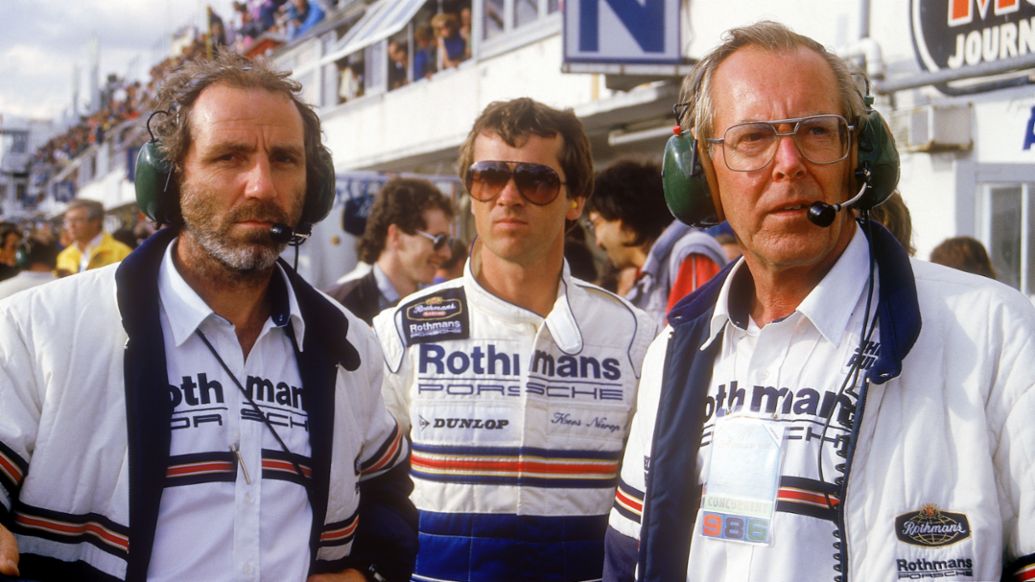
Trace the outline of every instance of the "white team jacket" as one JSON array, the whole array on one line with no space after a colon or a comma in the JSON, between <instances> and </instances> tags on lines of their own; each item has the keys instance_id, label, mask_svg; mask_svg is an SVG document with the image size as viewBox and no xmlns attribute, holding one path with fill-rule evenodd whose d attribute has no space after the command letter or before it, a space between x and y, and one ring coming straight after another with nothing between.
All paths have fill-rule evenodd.
<instances>
[{"instance_id":1,"label":"white team jacket","mask_svg":"<svg viewBox=\"0 0 1035 582\"><path fill-rule=\"evenodd\" d=\"M116 264L51 283L0 302L0 521L15 532L23 559L28 553L68 563L83 561L91 568L118 578L126 577L131 545L136 552L142 544L135 529L130 540L132 447L126 436L133 433L133 417L127 417L127 384L124 354L129 336L124 328L126 317L117 304ZM359 481L381 474L406 459L406 441L384 409L379 389L383 370L379 345L367 326L349 313L347 339L360 355L359 367L351 372L337 365L332 427L327 426L325 454L331 457L325 521L315 534L319 539L314 560L333 565L348 556L358 522ZM164 382L153 386L163 401L169 399ZM154 493L159 493L165 468L160 466ZM157 295L132 299L136 304L157 301ZM157 511L158 498L143 500ZM153 435L170 427L158 425ZM149 495L136 489L133 495ZM316 327L307 324L307 334Z\"/></svg>"},{"instance_id":2,"label":"white team jacket","mask_svg":"<svg viewBox=\"0 0 1035 582\"><path fill-rule=\"evenodd\" d=\"M1000 580L1001 571L1017 580L1035 580L1035 311L1025 297L1001 284L916 259L908 261L916 280L916 301L923 321L919 337L902 364L901 375L885 383L870 386L844 502L845 544L849 558L848 580L859 581L950 579L987 582ZM622 469L622 481L610 520L612 529L635 540L641 537L640 518L652 501L643 497L645 468L649 463L671 329L665 329L651 347L645 360L637 413ZM834 580L836 572L799 563L804 579ZM609 560L620 556L619 544L612 547L609 533ZM664 483L667 488L687 487L687 483ZM624 570L631 571L635 564L626 562Z\"/></svg>"}]
</instances>

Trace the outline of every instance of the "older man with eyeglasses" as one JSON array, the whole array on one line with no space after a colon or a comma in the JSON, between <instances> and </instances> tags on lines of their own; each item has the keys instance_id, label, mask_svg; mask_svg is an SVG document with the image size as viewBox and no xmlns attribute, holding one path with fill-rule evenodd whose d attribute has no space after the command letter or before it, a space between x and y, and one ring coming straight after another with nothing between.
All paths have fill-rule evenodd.
<instances>
[{"instance_id":1,"label":"older man with eyeglasses","mask_svg":"<svg viewBox=\"0 0 1035 582\"><path fill-rule=\"evenodd\" d=\"M58 276L65 276L108 265L122 260L131 253L131 248L115 239L103 229L104 208L99 202L83 199L75 199L70 202L65 212L63 224L73 242L58 254L56 266Z\"/></svg>"},{"instance_id":2,"label":"older man with eyeglasses","mask_svg":"<svg viewBox=\"0 0 1035 582\"><path fill-rule=\"evenodd\" d=\"M671 310L668 327L650 347L607 536L605 580L855 582L877 580L1035 580L1035 366L1035 312L1026 297L1002 285L911 258L891 234L869 218L870 209L891 197L898 180L898 156L889 130L842 60L815 41L770 21L730 30L719 46L703 58L685 84L680 134L669 141L664 165L666 198L680 216L695 224L727 219L745 256Z\"/></svg>"},{"instance_id":3,"label":"older man with eyeglasses","mask_svg":"<svg viewBox=\"0 0 1035 582\"><path fill-rule=\"evenodd\" d=\"M413 444L411 474L416 485L412 498L420 512L420 548L414 579L423 580L499 581L504 580L592 580L601 577L604 533L645 350L657 328L649 316L619 297L571 276L564 258L565 220L578 220L593 181L588 140L572 111L558 111L527 98L490 104L477 119L460 152L460 174L468 192L477 233L463 276L403 299L398 307L375 317L375 328L386 354L385 398L390 410L410 433Z\"/></svg>"}]
</instances>

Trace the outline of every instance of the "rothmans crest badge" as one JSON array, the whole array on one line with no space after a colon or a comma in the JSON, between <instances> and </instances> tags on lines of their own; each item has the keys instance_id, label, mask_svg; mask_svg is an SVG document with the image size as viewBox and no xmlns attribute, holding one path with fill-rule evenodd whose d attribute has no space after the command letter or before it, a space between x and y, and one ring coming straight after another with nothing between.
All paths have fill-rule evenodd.
<instances>
[{"instance_id":1,"label":"rothmans crest badge","mask_svg":"<svg viewBox=\"0 0 1035 582\"><path fill-rule=\"evenodd\" d=\"M441 296L432 296L423 301L407 306L406 314L408 318L415 321L424 320L439 320L458 315L463 312L463 303L457 298L448 298Z\"/></svg>"},{"instance_id":2,"label":"rothmans crest badge","mask_svg":"<svg viewBox=\"0 0 1035 582\"><path fill-rule=\"evenodd\" d=\"M918 511L908 513L897 516L895 522L896 535L900 541L917 546L930 547L946 546L967 539L971 534L969 522L965 514L944 511L932 504L926 504Z\"/></svg>"},{"instance_id":3,"label":"rothmans crest badge","mask_svg":"<svg viewBox=\"0 0 1035 582\"><path fill-rule=\"evenodd\" d=\"M469 332L469 321L466 306L466 297L462 287L443 289L432 295L413 300L402 308L402 329L406 345L428 342L435 342L452 339L467 339Z\"/></svg>"}]
</instances>

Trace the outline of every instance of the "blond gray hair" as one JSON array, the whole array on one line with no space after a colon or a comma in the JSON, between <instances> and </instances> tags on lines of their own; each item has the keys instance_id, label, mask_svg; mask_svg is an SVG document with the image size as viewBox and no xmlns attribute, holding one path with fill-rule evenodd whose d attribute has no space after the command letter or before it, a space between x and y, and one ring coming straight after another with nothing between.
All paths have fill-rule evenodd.
<instances>
[{"instance_id":1,"label":"blond gray hair","mask_svg":"<svg viewBox=\"0 0 1035 582\"><path fill-rule=\"evenodd\" d=\"M723 34L722 42L699 61L691 72L684 80L679 101L688 103L687 112L681 116L680 122L684 130L693 129L697 138L713 137L714 105L711 96L712 77L720 64L737 50L747 47L757 47L768 52L786 52L801 48L811 50L821 56L832 69L837 86L842 113L851 123L866 111L866 105L853 76L853 72L845 61L813 39L794 32L785 25L771 21L761 21L751 25L731 29ZM863 76L859 72L854 75Z\"/></svg>"}]
</instances>

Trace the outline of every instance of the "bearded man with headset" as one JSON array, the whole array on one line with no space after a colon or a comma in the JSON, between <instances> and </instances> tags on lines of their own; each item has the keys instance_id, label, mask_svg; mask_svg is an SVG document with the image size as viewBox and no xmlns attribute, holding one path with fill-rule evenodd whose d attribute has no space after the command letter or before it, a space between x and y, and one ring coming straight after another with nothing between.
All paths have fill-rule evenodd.
<instances>
[{"instance_id":1,"label":"bearded man with headset","mask_svg":"<svg viewBox=\"0 0 1035 582\"><path fill-rule=\"evenodd\" d=\"M0 302L0 403L0 574L67 580L303 580L407 579L416 553L415 513L407 497L412 487L406 472L407 444L381 398L382 354L369 327L314 289L277 258L286 244L326 216L333 202L334 170L314 111L299 100L300 85L261 64L227 52L213 60L190 63L166 80L160 93L157 135L137 159L137 197L142 209L158 222L168 224L118 265L97 269Z\"/></svg>"},{"instance_id":2,"label":"bearded man with headset","mask_svg":"<svg viewBox=\"0 0 1035 582\"><path fill-rule=\"evenodd\" d=\"M1035 311L1024 296L996 282L911 259L887 231L866 219L866 212L891 194L898 179L898 157L885 124L857 89L845 64L818 43L775 23L765 22L729 31L722 44L701 60L683 88L686 103L677 106L683 133L669 141L664 167L666 196L676 217L697 225L727 219L744 250L744 257L670 311L669 326L649 349L607 538L606 580L857 581L951 577L955 580L1029 580L1035 577L1035 372Z\"/></svg>"}]
</instances>

